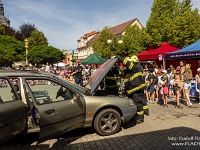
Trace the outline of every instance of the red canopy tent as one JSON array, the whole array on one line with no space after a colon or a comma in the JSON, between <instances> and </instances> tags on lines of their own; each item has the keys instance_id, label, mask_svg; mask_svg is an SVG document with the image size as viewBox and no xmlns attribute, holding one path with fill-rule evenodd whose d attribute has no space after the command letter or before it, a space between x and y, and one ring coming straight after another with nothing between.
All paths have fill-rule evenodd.
<instances>
[{"instance_id":1,"label":"red canopy tent","mask_svg":"<svg viewBox=\"0 0 200 150\"><path fill-rule=\"evenodd\" d=\"M164 42L160 45L162 46L156 47L150 47L148 48L142 52L138 54L137 55L140 61L144 61L157 60L159 59L159 55L163 57L161 58L164 58L164 54L167 53L175 51L181 49L170 45L166 42Z\"/></svg>"}]
</instances>

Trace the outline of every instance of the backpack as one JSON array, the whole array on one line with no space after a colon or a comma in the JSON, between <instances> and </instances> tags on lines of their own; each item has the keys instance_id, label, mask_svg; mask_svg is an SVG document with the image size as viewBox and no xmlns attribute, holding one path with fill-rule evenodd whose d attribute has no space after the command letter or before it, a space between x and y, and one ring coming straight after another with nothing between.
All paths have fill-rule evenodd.
<instances>
[{"instance_id":1,"label":"backpack","mask_svg":"<svg viewBox=\"0 0 200 150\"><path fill-rule=\"evenodd\" d=\"M158 77L153 74L152 73L153 79L153 84L158 84ZM148 75L147 80L150 81L150 75Z\"/></svg>"},{"instance_id":2,"label":"backpack","mask_svg":"<svg viewBox=\"0 0 200 150\"><path fill-rule=\"evenodd\" d=\"M158 84L158 77L154 75L154 79L153 80L154 84Z\"/></svg>"}]
</instances>

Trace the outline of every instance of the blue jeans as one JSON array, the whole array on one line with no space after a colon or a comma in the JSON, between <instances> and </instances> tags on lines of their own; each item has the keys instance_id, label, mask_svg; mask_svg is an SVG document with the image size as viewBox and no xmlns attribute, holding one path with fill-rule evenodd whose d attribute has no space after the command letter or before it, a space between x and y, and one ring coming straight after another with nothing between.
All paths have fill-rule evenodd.
<instances>
[{"instance_id":1,"label":"blue jeans","mask_svg":"<svg viewBox=\"0 0 200 150\"><path fill-rule=\"evenodd\" d=\"M83 79L81 78L75 78L75 83L78 85L83 86Z\"/></svg>"}]
</instances>

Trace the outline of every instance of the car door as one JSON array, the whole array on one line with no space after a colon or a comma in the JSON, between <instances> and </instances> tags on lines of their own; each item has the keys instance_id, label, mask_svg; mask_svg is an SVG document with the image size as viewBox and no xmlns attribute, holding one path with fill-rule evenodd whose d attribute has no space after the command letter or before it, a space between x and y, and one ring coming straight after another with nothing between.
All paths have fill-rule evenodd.
<instances>
[{"instance_id":1,"label":"car door","mask_svg":"<svg viewBox=\"0 0 200 150\"><path fill-rule=\"evenodd\" d=\"M47 139L55 137L64 133L70 130L83 126L85 119L85 102L83 96L76 91L65 85L64 83L55 81L53 79L41 78L27 78L23 80L25 80L27 89L29 90L29 95L33 102L34 107L35 111L35 115L34 118L37 119L37 123L39 124L40 128L39 142L41 142L47 140Z\"/></svg>"},{"instance_id":2,"label":"car door","mask_svg":"<svg viewBox=\"0 0 200 150\"><path fill-rule=\"evenodd\" d=\"M27 114L26 116L27 109L26 105L19 99L19 97L16 92L17 92L13 86L17 81L18 80L14 81L10 82L10 81L8 78L0 77L0 144L6 141L23 132L26 126L26 122Z\"/></svg>"}]
</instances>

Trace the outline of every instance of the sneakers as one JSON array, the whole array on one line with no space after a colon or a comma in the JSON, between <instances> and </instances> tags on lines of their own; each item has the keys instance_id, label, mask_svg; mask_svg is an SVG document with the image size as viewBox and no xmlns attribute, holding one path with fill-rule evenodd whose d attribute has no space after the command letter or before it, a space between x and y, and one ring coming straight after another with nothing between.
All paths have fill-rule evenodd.
<instances>
[{"instance_id":1,"label":"sneakers","mask_svg":"<svg viewBox=\"0 0 200 150\"><path fill-rule=\"evenodd\" d=\"M180 105L176 105L178 106L175 106L175 108L183 110L181 109L183 109Z\"/></svg>"},{"instance_id":2,"label":"sneakers","mask_svg":"<svg viewBox=\"0 0 200 150\"><path fill-rule=\"evenodd\" d=\"M200 105L200 102L197 104Z\"/></svg>"},{"instance_id":3,"label":"sneakers","mask_svg":"<svg viewBox=\"0 0 200 150\"><path fill-rule=\"evenodd\" d=\"M172 98L172 96L168 96L168 100L171 100Z\"/></svg>"},{"instance_id":4,"label":"sneakers","mask_svg":"<svg viewBox=\"0 0 200 150\"><path fill-rule=\"evenodd\" d=\"M154 104L154 102L152 101L148 101L149 104Z\"/></svg>"},{"instance_id":5,"label":"sneakers","mask_svg":"<svg viewBox=\"0 0 200 150\"><path fill-rule=\"evenodd\" d=\"M192 106L192 103L191 102L187 102L187 106L190 107Z\"/></svg>"}]
</instances>

